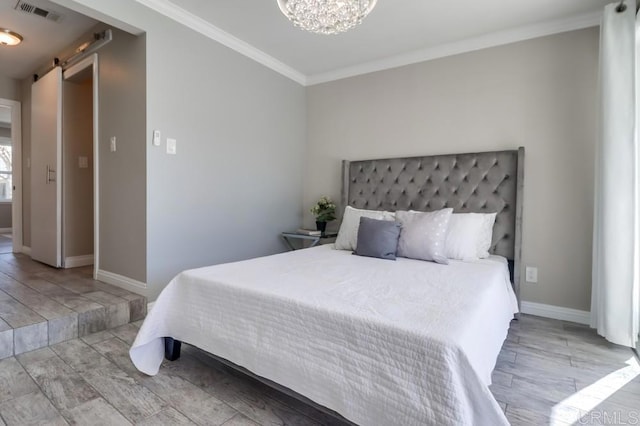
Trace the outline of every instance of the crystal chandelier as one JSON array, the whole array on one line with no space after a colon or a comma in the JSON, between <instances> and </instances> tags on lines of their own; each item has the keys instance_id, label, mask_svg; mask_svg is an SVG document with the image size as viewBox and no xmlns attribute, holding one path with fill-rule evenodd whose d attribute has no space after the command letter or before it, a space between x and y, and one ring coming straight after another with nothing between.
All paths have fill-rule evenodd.
<instances>
[{"instance_id":1,"label":"crystal chandelier","mask_svg":"<svg viewBox=\"0 0 640 426\"><path fill-rule=\"evenodd\" d=\"M374 7L377 0L277 0L280 8L283 14L298 27L314 33L325 34L337 34L348 30L359 24L371 11Z\"/></svg>"}]
</instances>

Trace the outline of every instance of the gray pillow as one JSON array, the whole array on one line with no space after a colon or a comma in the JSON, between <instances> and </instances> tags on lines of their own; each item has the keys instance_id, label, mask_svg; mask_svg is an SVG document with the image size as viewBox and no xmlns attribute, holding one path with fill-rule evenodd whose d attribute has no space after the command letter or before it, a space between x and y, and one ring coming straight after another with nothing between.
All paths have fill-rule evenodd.
<instances>
[{"instance_id":1,"label":"gray pillow","mask_svg":"<svg viewBox=\"0 0 640 426\"><path fill-rule=\"evenodd\" d=\"M449 264L446 254L446 237L449 223L453 210L450 208L440 210L431 212L399 211L396 212L396 221L401 224L402 229L398 245L397 256L437 262L443 264Z\"/></svg>"},{"instance_id":2,"label":"gray pillow","mask_svg":"<svg viewBox=\"0 0 640 426\"><path fill-rule=\"evenodd\" d=\"M362 256L372 257L384 259L395 260L400 232L400 224L394 221L380 220L365 217L361 217L357 237L357 244L354 254Z\"/></svg>"}]
</instances>

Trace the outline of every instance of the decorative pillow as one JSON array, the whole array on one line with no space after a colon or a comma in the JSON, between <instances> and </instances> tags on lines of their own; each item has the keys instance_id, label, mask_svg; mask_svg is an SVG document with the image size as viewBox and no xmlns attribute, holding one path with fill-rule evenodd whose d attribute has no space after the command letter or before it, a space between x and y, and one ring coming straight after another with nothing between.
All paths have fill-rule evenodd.
<instances>
[{"instance_id":1,"label":"decorative pillow","mask_svg":"<svg viewBox=\"0 0 640 426\"><path fill-rule=\"evenodd\" d=\"M452 214L449 223L446 240L446 255L449 259L453 259L467 261L479 260L479 249L483 227L485 222L483 215L474 213L462 213L460 214Z\"/></svg>"},{"instance_id":2,"label":"decorative pillow","mask_svg":"<svg viewBox=\"0 0 640 426\"><path fill-rule=\"evenodd\" d=\"M354 254L362 256L374 257L383 259L396 260L396 254L401 227L398 222L374 219L362 216L360 220L357 238L357 245Z\"/></svg>"},{"instance_id":3,"label":"decorative pillow","mask_svg":"<svg viewBox=\"0 0 640 426\"><path fill-rule=\"evenodd\" d=\"M346 250L355 250L357 244L358 230L360 222L360 217L366 217L380 220L393 221L395 218L395 214L391 212L357 209L350 206L347 206L344 213L339 231L334 245L335 249Z\"/></svg>"},{"instance_id":4,"label":"decorative pillow","mask_svg":"<svg viewBox=\"0 0 640 426\"><path fill-rule=\"evenodd\" d=\"M497 213L491 213L485 214L477 213L483 217L483 222L478 241L478 258L482 259L490 256L489 250L491 246L493 234L493 230L496 218Z\"/></svg>"},{"instance_id":5,"label":"decorative pillow","mask_svg":"<svg viewBox=\"0 0 640 426\"><path fill-rule=\"evenodd\" d=\"M448 264L448 259L446 256L446 245L447 229L453 209L449 208L431 212L418 212L396 211L396 221L402 225L398 247L397 256L432 261L443 264Z\"/></svg>"}]
</instances>

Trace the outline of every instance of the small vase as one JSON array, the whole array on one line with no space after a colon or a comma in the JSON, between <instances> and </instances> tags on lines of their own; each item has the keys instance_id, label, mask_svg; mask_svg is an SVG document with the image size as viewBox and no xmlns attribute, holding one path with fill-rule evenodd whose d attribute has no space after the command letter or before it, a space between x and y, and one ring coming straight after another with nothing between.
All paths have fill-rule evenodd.
<instances>
[{"instance_id":1,"label":"small vase","mask_svg":"<svg viewBox=\"0 0 640 426\"><path fill-rule=\"evenodd\" d=\"M316 221L316 229L324 234L326 230L326 228L327 222L323 221Z\"/></svg>"}]
</instances>

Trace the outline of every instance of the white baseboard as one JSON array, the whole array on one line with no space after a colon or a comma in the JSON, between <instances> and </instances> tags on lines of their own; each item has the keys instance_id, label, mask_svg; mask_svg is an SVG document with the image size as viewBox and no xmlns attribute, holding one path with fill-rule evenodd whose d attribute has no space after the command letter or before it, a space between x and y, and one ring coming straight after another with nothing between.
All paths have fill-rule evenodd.
<instances>
[{"instance_id":1,"label":"white baseboard","mask_svg":"<svg viewBox=\"0 0 640 426\"><path fill-rule=\"evenodd\" d=\"M146 283L135 280L121 275L106 271L102 270L98 270L97 275L97 280L137 293L139 293L141 289L146 289L147 287Z\"/></svg>"},{"instance_id":2,"label":"white baseboard","mask_svg":"<svg viewBox=\"0 0 640 426\"><path fill-rule=\"evenodd\" d=\"M568 308L525 301L521 301L521 309L522 313L543 317L567 321L589 325L590 323L590 312Z\"/></svg>"},{"instance_id":3,"label":"white baseboard","mask_svg":"<svg viewBox=\"0 0 640 426\"><path fill-rule=\"evenodd\" d=\"M22 251L23 254L31 256L31 248L26 246L23 246L21 251Z\"/></svg>"},{"instance_id":4,"label":"white baseboard","mask_svg":"<svg viewBox=\"0 0 640 426\"><path fill-rule=\"evenodd\" d=\"M64 268L72 268L84 266L93 265L94 263L94 255L84 255L80 256L76 256L68 257L64 259Z\"/></svg>"},{"instance_id":5,"label":"white baseboard","mask_svg":"<svg viewBox=\"0 0 640 426\"><path fill-rule=\"evenodd\" d=\"M11 233L12 233L13 229L14 228L0 228L0 234Z\"/></svg>"}]
</instances>

